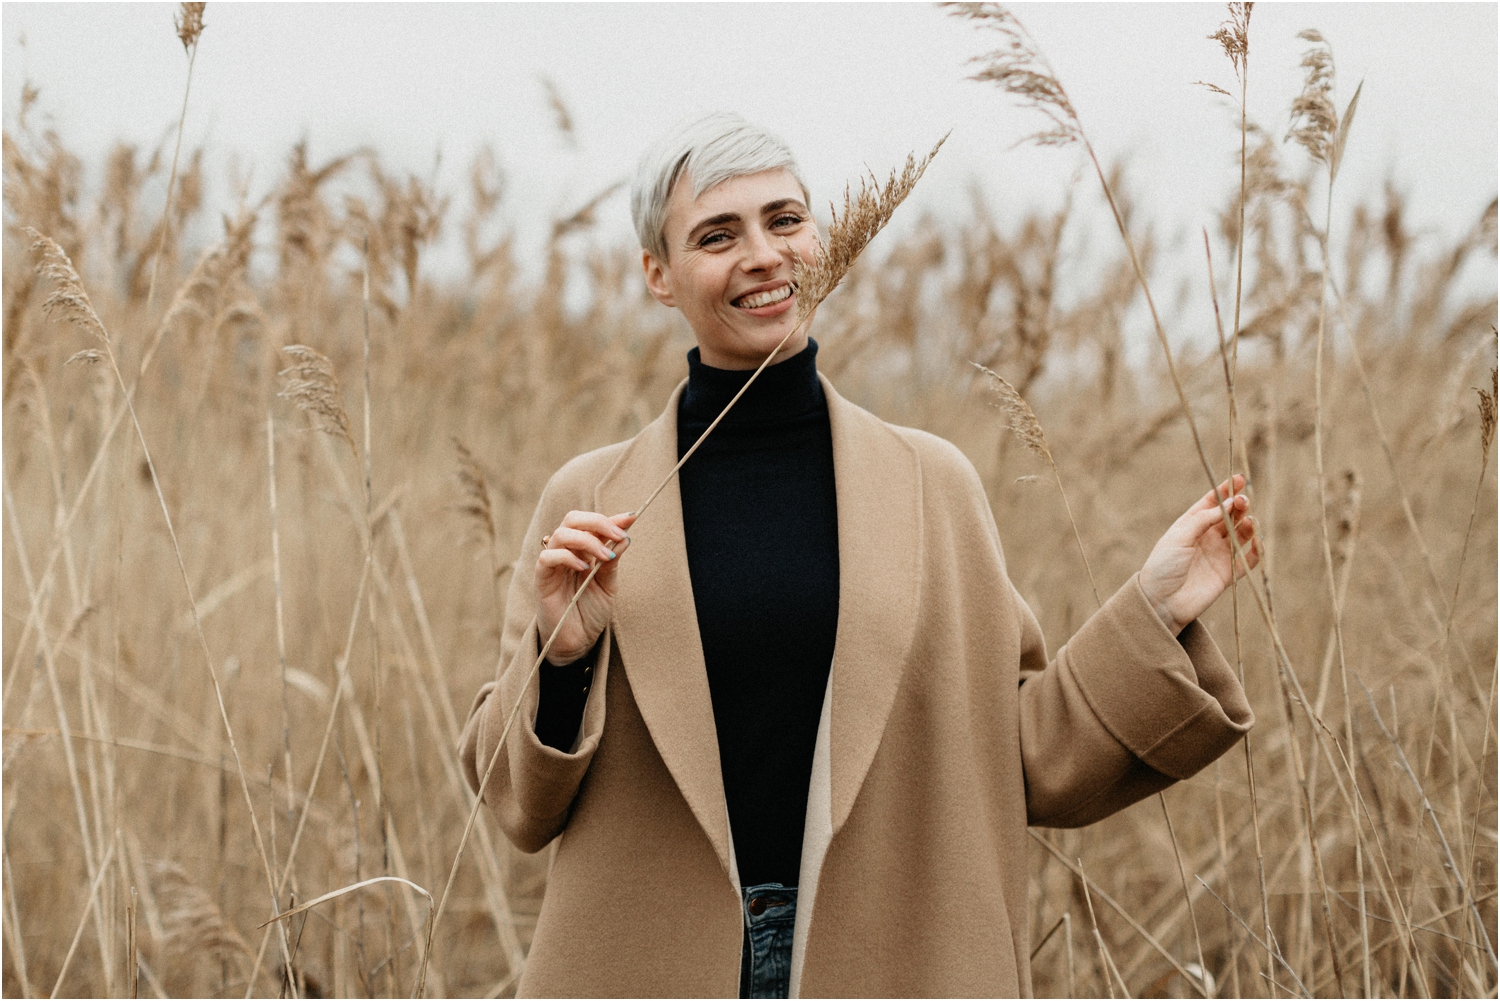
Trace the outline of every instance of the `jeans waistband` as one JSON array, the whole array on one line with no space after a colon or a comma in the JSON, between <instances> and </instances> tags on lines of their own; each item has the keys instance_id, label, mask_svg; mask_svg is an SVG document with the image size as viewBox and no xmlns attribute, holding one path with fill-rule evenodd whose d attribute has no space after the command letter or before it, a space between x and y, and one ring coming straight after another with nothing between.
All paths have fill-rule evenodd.
<instances>
[{"instance_id":1,"label":"jeans waistband","mask_svg":"<svg viewBox=\"0 0 1500 1001\"><path fill-rule=\"evenodd\" d=\"M744 998L786 998L789 992L791 957L795 920L797 888L773 883L742 887L742 910L745 928L742 953L740 996Z\"/></svg>"}]
</instances>

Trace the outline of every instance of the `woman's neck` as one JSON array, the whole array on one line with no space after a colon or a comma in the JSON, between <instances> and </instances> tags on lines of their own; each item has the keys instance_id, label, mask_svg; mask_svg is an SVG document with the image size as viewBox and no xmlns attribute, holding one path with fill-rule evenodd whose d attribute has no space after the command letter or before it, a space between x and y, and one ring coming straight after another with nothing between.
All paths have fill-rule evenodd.
<instances>
[{"instance_id":1,"label":"woman's neck","mask_svg":"<svg viewBox=\"0 0 1500 1001\"><path fill-rule=\"evenodd\" d=\"M741 427L778 423L827 408L816 367L817 342L809 338L807 348L784 361L768 366L725 418L725 423ZM753 370L727 370L712 367L702 362L699 350L695 348L688 353L689 378L679 406L679 419L685 423L705 425L713 421L753 374Z\"/></svg>"}]
</instances>

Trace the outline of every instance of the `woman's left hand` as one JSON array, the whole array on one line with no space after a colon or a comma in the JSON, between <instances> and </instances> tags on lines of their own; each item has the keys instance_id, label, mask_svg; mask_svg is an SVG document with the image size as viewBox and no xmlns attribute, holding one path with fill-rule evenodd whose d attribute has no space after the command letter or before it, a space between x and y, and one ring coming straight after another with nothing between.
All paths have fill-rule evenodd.
<instances>
[{"instance_id":1,"label":"woman's left hand","mask_svg":"<svg viewBox=\"0 0 1500 1001\"><path fill-rule=\"evenodd\" d=\"M1237 474L1218 488L1217 495L1224 502L1216 503L1216 494L1210 491L1176 521L1156 544L1140 573L1140 584L1158 615L1174 636L1199 616L1236 580L1258 564L1261 552L1254 518L1249 515L1250 500L1243 492L1245 477ZM1234 525L1244 561L1235 561L1222 512L1227 511Z\"/></svg>"}]
</instances>

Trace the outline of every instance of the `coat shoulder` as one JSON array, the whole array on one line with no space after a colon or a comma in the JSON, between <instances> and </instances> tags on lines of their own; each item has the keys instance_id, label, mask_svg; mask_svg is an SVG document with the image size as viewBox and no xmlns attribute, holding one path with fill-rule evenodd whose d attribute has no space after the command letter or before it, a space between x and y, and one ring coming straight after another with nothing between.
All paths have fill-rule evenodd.
<instances>
[{"instance_id":1,"label":"coat shoulder","mask_svg":"<svg viewBox=\"0 0 1500 1001\"><path fill-rule=\"evenodd\" d=\"M925 516L934 528L941 524L966 526L980 533L992 547L1003 573L1006 561L997 526L983 481L967 455L950 441L926 431L893 425L886 425L906 441L916 454L921 472Z\"/></svg>"},{"instance_id":2,"label":"coat shoulder","mask_svg":"<svg viewBox=\"0 0 1500 1001\"><path fill-rule=\"evenodd\" d=\"M982 482L970 459L955 445L942 437L923 430L888 424L887 426L907 442L916 454L921 467L925 486L929 489L937 487L946 491L961 489L981 498L985 496Z\"/></svg>"}]
</instances>

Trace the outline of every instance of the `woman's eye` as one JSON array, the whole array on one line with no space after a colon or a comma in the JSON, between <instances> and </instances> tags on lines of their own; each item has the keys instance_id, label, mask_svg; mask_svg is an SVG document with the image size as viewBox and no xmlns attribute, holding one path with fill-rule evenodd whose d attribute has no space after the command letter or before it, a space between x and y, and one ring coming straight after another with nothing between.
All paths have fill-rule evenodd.
<instances>
[{"instance_id":1,"label":"woman's eye","mask_svg":"<svg viewBox=\"0 0 1500 1001\"><path fill-rule=\"evenodd\" d=\"M698 242L699 248L713 246L728 240L730 236L727 232L722 230L711 232L702 237Z\"/></svg>"},{"instance_id":2,"label":"woman's eye","mask_svg":"<svg viewBox=\"0 0 1500 1001\"><path fill-rule=\"evenodd\" d=\"M786 214L776 218L772 223L772 228L786 228L800 224L803 220L801 216L794 214Z\"/></svg>"}]
</instances>

